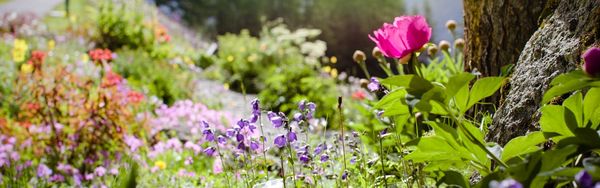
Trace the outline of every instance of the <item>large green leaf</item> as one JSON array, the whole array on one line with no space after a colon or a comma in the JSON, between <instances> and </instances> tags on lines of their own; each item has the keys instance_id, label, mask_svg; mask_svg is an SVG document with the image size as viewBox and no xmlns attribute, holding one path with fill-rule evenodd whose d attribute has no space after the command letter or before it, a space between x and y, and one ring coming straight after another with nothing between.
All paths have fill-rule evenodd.
<instances>
[{"instance_id":1,"label":"large green leaf","mask_svg":"<svg viewBox=\"0 0 600 188\"><path fill-rule=\"evenodd\" d=\"M579 70L575 71L561 75L557 76L550 84L552 87L545 93L543 97L542 104L546 104L555 97L566 93L584 88L590 85L594 80L581 71Z\"/></svg>"},{"instance_id":2,"label":"large green leaf","mask_svg":"<svg viewBox=\"0 0 600 188\"><path fill-rule=\"evenodd\" d=\"M443 177L438 180L436 184L438 186L445 184L448 186L457 187L468 188L471 186L461 173L454 171L445 171L442 173L444 173Z\"/></svg>"},{"instance_id":3,"label":"large green leaf","mask_svg":"<svg viewBox=\"0 0 600 188\"><path fill-rule=\"evenodd\" d=\"M584 117L583 108L583 98L581 92L578 92L568 98L563 102L563 106L564 106L571 111L576 121L577 128L578 127L584 127L584 123L583 121Z\"/></svg>"},{"instance_id":4,"label":"large green leaf","mask_svg":"<svg viewBox=\"0 0 600 188\"><path fill-rule=\"evenodd\" d=\"M541 144L546 140L542 132L533 132L524 136L520 136L512 139L506 144L503 150L501 160L505 162L511 159L511 158L534 152L540 149L537 145Z\"/></svg>"},{"instance_id":5,"label":"large green leaf","mask_svg":"<svg viewBox=\"0 0 600 188\"><path fill-rule=\"evenodd\" d=\"M593 88L588 91L586 95L583 103L584 113L584 123L589 123L587 122L591 121L591 126L592 130L597 128L599 123L600 123L600 88Z\"/></svg>"},{"instance_id":6,"label":"large green leaf","mask_svg":"<svg viewBox=\"0 0 600 188\"><path fill-rule=\"evenodd\" d=\"M475 78L473 74L465 72L458 74L450 78L448 83L446 85L446 95L450 98L454 97L459 91L460 89L469 84L469 82Z\"/></svg>"},{"instance_id":7,"label":"large green leaf","mask_svg":"<svg viewBox=\"0 0 600 188\"><path fill-rule=\"evenodd\" d=\"M469 97L468 104L466 108L467 109L471 108L474 105L481 100L492 95L503 85L504 79L503 77L486 77L476 81L471 90Z\"/></svg>"},{"instance_id":8,"label":"large green leaf","mask_svg":"<svg viewBox=\"0 0 600 188\"><path fill-rule=\"evenodd\" d=\"M388 106L396 102L400 102L404 101L405 98L407 93L405 89L396 89L386 95L378 102L373 107L373 108L378 109Z\"/></svg>"},{"instance_id":9,"label":"large green leaf","mask_svg":"<svg viewBox=\"0 0 600 188\"><path fill-rule=\"evenodd\" d=\"M565 114L565 109L563 106L553 105L543 106L541 110L542 114L539 122L542 133L543 131L547 137L552 134L556 142L557 141L567 136L575 136L569 129L565 121L564 112Z\"/></svg>"},{"instance_id":10,"label":"large green leaf","mask_svg":"<svg viewBox=\"0 0 600 188\"><path fill-rule=\"evenodd\" d=\"M393 76L385 79L381 81L382 84L387 85L395 86L399 87L404 88L410 93L414 95L418 95L419 96L426 92L434 86L428 81L418 76L414 75L399 75L397 76Z\"/></svg>"}]
</instances>

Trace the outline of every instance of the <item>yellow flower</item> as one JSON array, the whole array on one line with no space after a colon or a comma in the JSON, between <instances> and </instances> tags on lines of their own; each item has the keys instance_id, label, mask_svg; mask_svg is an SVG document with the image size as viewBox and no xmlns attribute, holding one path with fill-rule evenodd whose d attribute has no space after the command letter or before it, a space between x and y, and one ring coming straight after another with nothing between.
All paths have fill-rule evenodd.
<instances>
[{"instance_id":1,"label":"yellow flower","mask_svg":"<svg viewBox=\"0 0 600 188\"><path fill-rule=\"evenodd\" d=\"M14 42L12 53L13 61L17 62L21 62L25 60L25 56L28 49L28 45L27 45L26 41L19 39L15 39Z\"/></svg>"},{"instance_id":2,"label":"yellow flower","mask_svg":"<svg viewBox=\"0 0 600 188\"><path fill-rule=\"evenodd\" d=\"M226 82L223 86L225 90L229 90L229 84L227 83Z\"/></svg>"},{"instance_id":3,"label":"yellow flower","mask_svg":"<svg viewBox=\"0 0 600 188\"><path fill-rule=\"evenodd\" d=\"M322 68L323 71L327 73L330 73L331 71L331 67L327 66L326 66Z\"/></svg>"},{"instance_id":4,"label":"yellow flower","mask_svg":"<svg viewBox=\"0 0 600 188\"><path fill-rule=\"evenodd\" d=\"M246 50L246 48L245 47L241 47L240 50L241 52L245 52Z\"/></svg>"},{"instance_id":5,"label":"yellow flower","mask_svg":"<svg viewBox=\"0 0 600 188\"><path fill-rule=\"evenodd\" d=\"M333 78L337 78L338 74L337 68L336 70L335 68L331 70L330 74Z\"/></svg>"},{"instance_id":6,"label":"yellow flower","mask_svg":"<svg viewBox=\"0 0 600 188\"><path fill-rule=\"evenodd\" d=\"M250 62L254 62L256 59L257 58L255 54L251 54L251 55L247 57L247 61Z\"/></svg>"},{"instance_id":7,"label":"yellow flower","mask_svg":"<svg viewBox=\"0 0 600 188\"><path fill-rule=\"evenodd\" d=\"M88 54L84 54L81 56L81 60L84 62L88 62L89 61L89 57Z\"/></svg>"},{"instance_id":8,"label":"yellow flower","mask_svg":"<svg viewBox=\"0 0 600 188\"><path fill-rule=\"evenodd\" d=\"M155 162L154 166L157 167L161 170L165 169L166 167L166 163L163 161L159 160Z\"/></svg>"},{"instance_id":9,"label":"yellow flower","mask_svg":"<svg viewBox=\"0 0 600 188\"><path fill-rule=\"evenodd\" d=\"M50 51L54 49L55 47L55 41L53 40L49 40L47 44L48 50Z\"/></svg>"},{"instance_id":10,"label":"yellow flower","mask_svg":"<svg viewBox=\"0 0 600 188\"><path fill-rule=\"evenodd\" d=\"M331 58L330 56L330 62L333 64L337 63L337 57L336 56L332 56Z\"/></svg>"},{"instance_id":11,"label":"yellow flower","mask_svg":"<svg viewBox=\"0 0 600 188\"><path fill-rule=\"evenodd\" d=\"M234 61L234 57L230 55L228 56L227 57L227 61L229 62L233 62Z\"/></svg>"},{"instance_id":12,"label":"yellow flower","mask_svg":"<svg viewBox=\"0 0 600 188\"><path fill-rule=\"evenodd\" d=\"M33 70L33 65L28 63L25 63L21 65L21 72L27 74L32 72Z\"/></svg>"}]
</instances>

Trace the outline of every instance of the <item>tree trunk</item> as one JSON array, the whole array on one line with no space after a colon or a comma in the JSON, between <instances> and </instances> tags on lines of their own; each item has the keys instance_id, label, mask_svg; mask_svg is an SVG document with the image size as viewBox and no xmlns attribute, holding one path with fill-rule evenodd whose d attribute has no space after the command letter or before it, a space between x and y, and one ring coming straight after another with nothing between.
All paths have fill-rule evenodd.
<instances>
[{"instance_id":1,"label":"tree trunk","mask_svg":"<svg viewBox=\"0 0 600 188\"><path fill-rule=\"evenodd\" d=\"M501 66L516 63L520 53L528 40L538 27L538 19L542 13L547 1L548 0L464 0L465 19L465 36L466 40L465 59L465 66L468 71L478 70L484 76L495 76L499 75Z\"/></svg>"},{"instance_id":2,"label":"tree trunk","mask_svg":"<svg viewBox=\"0 0 600 188\"><path fill-rule=\"evenodd\" d=\"M540 28L536 31L528 41L520 55L510 82L510 89L505 100L496 113L487 139L503 145L510 139L539 128L538 122L540 115L539 108L543 93L548 89L548 85L553 78L560 74L577 68L581 63L580 54L591 45L600 45L600 0L561 0L556 2L556 7L549 18L543 21ZM507 47L510 41L492 45L500 48Z\"/></svg>"}]
</instances>

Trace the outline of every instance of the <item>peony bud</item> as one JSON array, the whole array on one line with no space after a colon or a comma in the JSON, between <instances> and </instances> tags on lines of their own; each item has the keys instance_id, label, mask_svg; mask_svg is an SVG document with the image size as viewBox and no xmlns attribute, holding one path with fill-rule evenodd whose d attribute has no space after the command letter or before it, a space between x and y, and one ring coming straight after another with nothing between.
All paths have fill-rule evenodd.
<instances>
[{"instance_id":1,"label":"peony bud","mask_svg":"<svg viewBox=\"0 0 600 188\"><path fill-rule=\"evenodd\" d=\"M456 21L454 20L449 20L446 22L446 26L448 30L453 31L456 29L457 25Z\"/></svg>"},{"instance_id":2,"label":"peony bud","mask_svg":"<svg viewBox=\"0 0 600 188\"><path fill-rule=\"evenodd\" d=\"M426 50L428 50L428 54L431 56L435 56L437 53L439 49L438 50L437 46L433 45L431 46Z\"/></svg>"},{"instance_id":3,"label":"peony bud","mask_svg":"<svg viewBox=\"0 0 600 188\"><path fill-rule=\"evenodd\" d=\"M365 61L366 57L365 53L359 50L356 50L353 55L354 62L355 60L357 63L361 63Z\"/></svg>"},{"instance_id":4,"label":"peony bud","mask_svg":"<svg viewBox=\"0 0 600 188\"><path fill-rule=\"evenodd\" d=\"M464 48L465 44L465 43L464 39L460 38L459 38L455 40L454 44L456 48L460 49Z\"/></svg>"},{"instance_id":5,"label":"peony bud","mask_svg":"<svg viewBox=\"0 0 600 188\"><path fill-rule=\"evenodd\" d=\"M364 79L360 79L359 83L360 81L360 86L363 88L367 88L367 86L369 83L369 81L368 80L363 78Z\"/></svg>"},{"instance_id":6,"label":"peony bud","mask_svg":"<svg viewBox=\"0 0 600 188\"><path fill-rule=\"evenodd\" d=\"M372 56L376 58L381 58L383 55L381 51L378 47L374 47L372 51Z\"/></svg>"},{"instance_id":7,"label":"peony bud","mask_svg":"<svg viewBox=\"0 0 600 188\"><path fill-rule=\"evenodd\" d=\"M444 40L442 40L441 42L440 40L439 47L442 48L440 49L444 51L448 51L450 47L450 43L448 41Z\"/></svg>"},{"instance_id":8,"label":"peony bud","mask_svg":"<svg viewBox=\"0 0 600 188\"><path fill-rule=\"evenodd\" d=\"M596 47L593 47L589 49L581 56L584 60L583 68L584 72L591 76L596 77L600 77L600 48Z\"/></svg>"}]
</instances>

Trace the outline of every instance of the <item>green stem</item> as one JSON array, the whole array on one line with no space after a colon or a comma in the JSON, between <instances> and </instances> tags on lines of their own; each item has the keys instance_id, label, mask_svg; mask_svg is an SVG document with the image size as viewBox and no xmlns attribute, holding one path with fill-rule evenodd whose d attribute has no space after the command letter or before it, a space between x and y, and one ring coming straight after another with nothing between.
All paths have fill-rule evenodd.
<instances>
[{"instance_id":1,"label":"green stem","mask_svg":"<svg viewBox=\"0 0 600 188\"><path fill-rule=\"evenodd\" d=\"M360 66L362 70L365 74L368 79L371 78L371 77L367 69L365 62L360 62L359 65Z\"/></svg>"},{"instance_id":2,"label":"green stem","mask_svg":"<svg viewBox=\"0 0 600 188\"><path fill-rule=\"evenodd\" d=\"M383 135L379 135L379 142L381 153L381 160L382 170L382 174L384 182L385 187L388 187L386 178L385 169L385 155L383 149L383 145L382 143L383 137L380 137Z\"/></svg>"},{"instance_id":3,"label":"green stem","mask_svg":"<svg viewBox=\"0 0 600 188\"><path fill-rule=\"evenodd\" d=\"M262 113L259 113L259 120L261 135L260 139L261 139L262 144L262 148L261 148L263 155L264 159L263 164L263 169L265 172L268 180L269 176L269 172L267 168L267 160L265 148L265 136L262 121Z\"/></svg>"},{"instance_id":4,"label":"green stem","mask_svg":"<svg viewBox=\"0 0 600 188\"><path fill-rule=\"evenodd\" d=\"M285 167L284 164L283 151L281 150L280 149L281 153L280 157L281 167L282 174L283 178L282 176L283 180L283 184L284 188L287 188L286 183Z\"/></svg>"}]
</instances>

